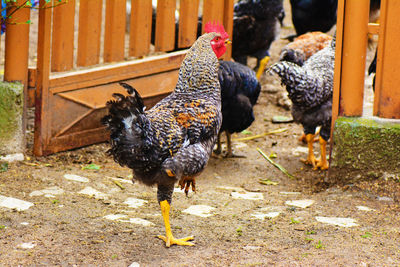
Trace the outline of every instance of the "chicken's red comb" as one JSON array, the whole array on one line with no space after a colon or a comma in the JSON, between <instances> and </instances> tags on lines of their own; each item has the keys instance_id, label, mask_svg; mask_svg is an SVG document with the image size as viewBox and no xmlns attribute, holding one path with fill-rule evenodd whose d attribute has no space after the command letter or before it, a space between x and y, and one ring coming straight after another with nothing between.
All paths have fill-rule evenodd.
<instances>
[{"instance_id":1,"label":"chicken's red comb","mask_svg":"<svg viewBox=\"0 0 400 267\"><path fill-rule=\"evenodd\" d=\"M227 32L225 30L223 25L216 22L208 22L207 24L206 22L205 29L204 27L206 33L215 32L220 33L222 38L225 39L227 39L229 37Z\"/></svg>"}]
</instances>

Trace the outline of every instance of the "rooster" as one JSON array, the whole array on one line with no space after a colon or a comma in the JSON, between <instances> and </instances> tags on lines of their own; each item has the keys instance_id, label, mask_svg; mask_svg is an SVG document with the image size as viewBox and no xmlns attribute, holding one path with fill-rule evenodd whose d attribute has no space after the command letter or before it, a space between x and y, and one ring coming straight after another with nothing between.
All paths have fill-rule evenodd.
<instances>
[{"instance_id":1,"label":"rooster","mask_svg":"<svg viewBox=\"0 0 400 267\"><path fill-rule=\"evenodd\" d=\"M195 179L205 167L208 161L217 137L222 122L220 88L218 77L219 58L226 52L226 44L230 42L222 25L207 23L205 27L206 34L202 35L189 50L181 65L177 84L173 92L146 112L142 99L136 90L126 83L120 84L127 89L129 95L113 94L115 100L107 101L108 114L101 121L110 130L111 148L109 152L116 162L133 170L133 178L147 185L157 185L157 198L160 205L165 225L166 235L157 236L164 241L168 248L173 244L192 246L192 236L176 239L172 234L169 219L170 204L176 181L187 194L190 187L195 192Z\"/></svg>"},{"instance_id":2,"label":"rooster","mask_svg":"<svg viewBox=\"0 0 400 267\"><path fill-rule=\"evenodd\" d=\"M226 132L227 142L227 150L226 157L234 157L231 146L231 134L237 132L241 132L250 126L254 120L253 107L256 103L261 90L261 86L253 70L242 64L230 61L220 61L220 67L218 73L221 89L222 115L223 117L221 129L218 135L217 147L214 153L219 155L221 152L221 142L220 140L222 132Z\"/></svg>"},{"instance_id":3,"label":"rooster","mask_svg":"<svg viewBox=\"0 0 400 267\"><path fill-rule=\"evenodd\" d=\"M293 103L292 108L292 115L294 120L302 124L306 135L309 152L305 163L310 164L316 169L320 168L322 170L328 169L329 165L326 159L326 144L330 137L332 110L333 79L334 69L335 44L335 35L329 45L312 56L301 66L291 62L284 61L276 63L270 67L269 72L276 73L281 79L282 84L286 86L289 97ZM318 161L313 154L313 144L316 126L320 126L320 137L321 157Z\"/></svg>"}]
</instances>

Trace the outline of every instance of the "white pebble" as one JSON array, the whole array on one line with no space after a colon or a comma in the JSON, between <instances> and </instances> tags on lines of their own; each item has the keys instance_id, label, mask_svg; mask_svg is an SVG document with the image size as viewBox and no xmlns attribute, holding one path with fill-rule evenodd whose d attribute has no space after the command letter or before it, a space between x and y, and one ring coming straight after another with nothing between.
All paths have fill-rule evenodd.
<instances>
[{"instance_id":1,"label":"white pebble","mask_svg":"<svg viewBox=\"0 0 400 267\"><path fill-rule=\"evenodd\" d=\"M214 215L210 213L216 208L210 206L204 205L194 205L182 211L185 213L201 217L208 217Z\"/></svg>"},{"instance_id":2,"label":"white pebble","mask_svg":"<svg viewBox=\"0 0 400 267\"><path fill-rule=\"evenodd\" d=\"M318 222L325 223L342 227L350 227L357 226L359 225L355 223L356 221L356 220L349 218L331 217L322 217L316 216L318 217L315 217Z\"/></svg>"}]
</instances>

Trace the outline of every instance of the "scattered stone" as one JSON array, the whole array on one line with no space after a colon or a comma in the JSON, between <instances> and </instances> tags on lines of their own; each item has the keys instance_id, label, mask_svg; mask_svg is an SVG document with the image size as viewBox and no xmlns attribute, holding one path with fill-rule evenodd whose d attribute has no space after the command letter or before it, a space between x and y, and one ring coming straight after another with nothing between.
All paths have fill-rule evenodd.
<instances>
[{"instance_id":1,"label":"scattered stone","mask_svg":"<svg viewBox=\"0 0 400 267\"><path fill-rule=\"evenodd\" d=\"M210 213L216 208L210 206L204 205L193 205L188 208L182 211L185 213L201 217L207 217L212 216L214 215Z\"/></svg>"},{"instance_id":2,"label":"scattered stone","mask_svg":"<svg viewBox=\"0 0 400 267\"><path fill-rule=\"evenodd\" d=\"M20 153L16 153L14 154L9 154L5 156L0 156L0 161L5 161L9 162L22 161L24 160L24 154Z\"/></svg>"},{"instance_id":3,"label":"scattered stone","mask_svg":"<svg viewBox=\"0 0 400 267\"><path fill-rule=\"evenodd\" d=\"M241 192L245 192L245 190L243 188L239 187L223 186L218 186L217 189L221 189L231 191Z\"/></svg>"},{"instance_id":4,"label":"scattered stone","mask_svg":"<svg viewBox=\"0 0 400 267\"><path fill-rule=\"evenodd\" d=\"M342 227L349 227L358 226L358 224L354 223L357 221L354 219L349 218L331 217L322 217L319 216L315 217L318 222L325 223Z\"/></svg>"},{"instance_id":5,"label":"scattered stone","mask_svg":"<svg viewBox=\"0 0 400 267\"><path fill-rule=\"evenodd\" d=\"M55 195L59 195L64 193L64 190L56 186L52 187L51 187L41 190L34 191L29 194L30 197L38 196L42 196L43 195L46 197L55 197Z\"/></svg>"},{"instance_id":6,"label":"scattered stone","mask_svg":"<svg viewBox=\"0 0 400 267\"><path fill-rule=\"evenodd\" d=\"M127 267L140 267L140 264L138 262L134 262L132 263Z\"/></svg>"},{"instance_id":7,"label":"scattered stone","mask_svg":"<svg viewBox=\"0 0 400 267\"><path fill-rule=\"evenodd\" d=\"M303 155L308 153L308 149L307 147L299 146L292 150L292 154L295 156L298 156Z\"/></svg>"},{"instance_id":8,"label":"scattered stone","mask_svg":"<svg viewBox=\"0 0 400 267\"><path fill-rule=\"evenodd\" d=\"M86 187L82 190L77 193L87 195L89 196L92 196L97 199L106 199L108 198L107 194L101 192L89 186L87 187Z\"/></svg>"},{"instance_id":9,"label":"scattered stone","mask_svg":"<svg viewBox=\"0 0 400 267\"><path fill-rule=\"evenodd\" d=\"M238 149L243 148L249 146L245 143L241 142L235 142L233 146L234 146L234 148Z\"/></svg>"},{"instance_id":10,"label":"scattered stone","mask_svg":"<svg viewBox=\"0 0 400 267\"><path fill-rule=\"evenodd\" d=\"M179 187L175 187L174 189L174 193L185 193L184 189L182 189Z\"/></svg>"},{"instance_id":11,"label":"scattered stone","mask_svg":"<svg viewBox=\"0 0 400 267\"><path fill-rule=\"evenodd\" d=\"M117 181L121 183L131 184L131 185L133 184L132 180L119 178L110 177L111 179Z\"/></svg>"},{"instance_id":12,"label":"scattered stone","mask_svg":"<svg viewBox=\"0 0 400 267\"><path fill-rule=\"evenodd\" d=\"M294 200L286 201L285 204L288 205L302 208L306 208L310 206L315 202L314 200L306 199L304 200Z\"/></svg>"},{"instance_id":13,"label":"scattered stone","mask_svg":"<svg viewBox=\"0 0 400 267\"><path fill-rule=\"evenodd\" d=\"M298 192L287 192L284 191L280 192L280 194L285 195L298 195L302 193Z\"/></svg>"},{"instance_id":14,"label":"scattered stone","mask_svg":"<svg viewBox=\"0 0 400 267\"><path fill-rule=\"evenodd\" d=\"M374 209L368 208L370 207L362 206L356 206L358 210L365 211L374 211Z\"/></svg>"},{"instance_id":15,"label":"scattered stone","mask_svg":"<svg viewBox=\"0 0 400 267\"><path fill-rule=\"evenodd\" d=\"M377 197L378 201L391 201L389 202L393 201L393 199L389 197L385 196L379 196Z\"/></svg>"},{"instance_id":16,"label":"scattered stone","mask_svg":"<svg viewBox=\"0 0 400 267\"><path fill-rule=\"evenodd\" d=\"M11 209L16 209L17 211L21 211L29 209L30 207L34 205L33 203L18 199L10 197L7 197L0 195L0 207L3 207Z\"/></svg>"},{"instance_id":17,"label":"scattered stone","mask_svg":"<svg viewBox=\"0 0 400 267\"><path fill-rule=\"evenodd\" d=\"M131 218L126 222L131 222L129 223L145 226L152 226L155 224L147 220L139 218Z\"/></svg>"},{"instance_id":18,"label":"scattered stone","mask_svg":"<svg viewBox=\"0 0 400 267\"><path fill-rule=\"evenodd\" d=\"M293 118L285 116L279 115L275 115L277 116L273 116L272 121L274 123L288 123L293 122Z\"/></svg>"},{"instance_id":19,"label":"scattered stone","mask_svg":"<svg viewBox=\"0 0 400 267\"><path fill-rule=\"evenodd\" d=\"M131 208L137 208L142 206L149 201L140 199L132 198L127 198L123 203L128 205Z\"/></svg>"},{"instance_id":20,"label":"scattered stone","mask_svg":"<svg viewBox=\"0 0 400 267\"><path fill-rule=\"evenodd\" d=\"M35 247L37 245L32 242L26 242L28 243L23 243L17 246L23 249L30 249Z\"/></svg>"},{"instance_id":21,"label":"scattered stone","mask_svg":"<svg viewBox=\"0 0 400 267\"><path fill-rule=\"evenodd\" d=\"M257 218L255 219L265 220L263 219L267 218L271 219L276 217L279 216L280 212L274 212L264 213L256 212L258 213L251 214L251 216Z\"/></svg>"},{"instance_id":22,"label":"scattered stone","mask_svg":"<svg viewBox=\"0 0 400 267\"><path fill-rule=\"evenodd\" d=\"M30 224L27 222L21 222L20 224L26 226Z\"/></svg>"},{"instance_id":23,"label":"scattered stone","mask_svg":"<svg viewBox=\"0 0 400 267\"><path fill-rule=\"evenodd\" d=\"M120 220L124 218L126 218L129 216L122 214L110 214L103 217L104 218L110 220Z\"/></svg>"},{"instance_id":24,"label":"scattered stone","mask_svg":"<svg viewBox=\"0 0 400 267\"><path fill-rule=\"evenodd\" d=\"M65 174L64 177L65 179L73 181L82 182L86 183L89 182L89 179L85 177L80 176L72 174Z\"/></svg>"},{"instance_id":25,"label":"scattered stone","mask_svg":"<svg viewBox=\"0 0 400 267\"><path fill-rule=\"evenodd\" d=\"M255 200L263 200L263 195L262 193L252 192L231 192L231 196L236 199L240 199Z\"/></svg>"}]
</instances>

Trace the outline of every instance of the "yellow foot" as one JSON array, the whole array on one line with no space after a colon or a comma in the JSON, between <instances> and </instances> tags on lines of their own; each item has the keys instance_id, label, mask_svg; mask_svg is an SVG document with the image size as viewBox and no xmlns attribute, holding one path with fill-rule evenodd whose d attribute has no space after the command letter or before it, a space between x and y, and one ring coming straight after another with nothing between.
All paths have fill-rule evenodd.
<instances>
[{"instance_id":1,"label":"yellow foot","mask_svg":"<svg viewBox=\"0 0 400 267\"><path fill-rule=\"evenodd\" d=\"M307 165L311 165L315 168L317 164L318 160L314 157L316 156L310 156L306 159L301 159L301 161Z\"/></svg>"},{"instance_id":2,"label":"yellow foot","mask_svg":"<svg viewBox=\"0 0 400 267\"><path fill-rule=\"evenodd\" d=\"M177 245L190 246L194 246L195 244L191 242L186 242L195 238L193 236L189 236L184 238L178 239L176 239L172 236L168 237L161 235L156 236L161 239L166 243L166 247L170 247L172 245Z\"/></svg>"},{"instance_id":3,"label":"yellow foot","mask_svg":"<svg viewBox=\"0 0 400 267\"><path fill-rule=\"evenodd\" d=\"M326 159L322 160L320 159L317 160L317 165L312 169L316 170L320 169L323 170L327 170L329 168L329 164Z\"/></svg>"}]
</instances>

